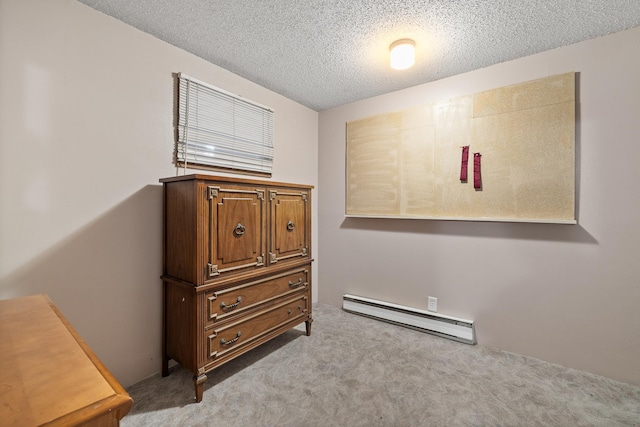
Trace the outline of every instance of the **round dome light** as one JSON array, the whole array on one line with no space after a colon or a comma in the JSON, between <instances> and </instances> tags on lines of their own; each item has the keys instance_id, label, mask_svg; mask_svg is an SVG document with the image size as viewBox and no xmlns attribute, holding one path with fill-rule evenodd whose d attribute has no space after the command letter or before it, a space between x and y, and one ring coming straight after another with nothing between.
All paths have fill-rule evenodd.
<instances>
[{"instance_id":1,"label":"round dome light","mask_svg":"<svg viewBox=\"0 0 640 427\"><path fill-rule=\"evenodd\" d=\"M410 68L415 62L415 42L410 39L402 39L396 41L390 45L390 67L397 70L402 70Z\"/></svg>"}]
</instances>

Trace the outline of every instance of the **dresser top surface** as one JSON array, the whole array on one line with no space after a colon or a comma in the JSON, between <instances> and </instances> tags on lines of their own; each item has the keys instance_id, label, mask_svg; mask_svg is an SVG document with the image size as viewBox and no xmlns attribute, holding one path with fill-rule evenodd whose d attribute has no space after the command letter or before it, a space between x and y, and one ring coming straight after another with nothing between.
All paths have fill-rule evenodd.
<instances>
[{"instance_id":1,"label":"dresser top surface","mask_svg":"<svg viewBox=\"0 0 640 427\"><path fill-rule=\"evenodd\" d=\"M232 177L227 177L202 174L190 174L164 178L158 180L163 183L194 180L209 181L229 183L259 185L264 187L275 186L293 187L294 188L311 189L315 186L310 185L263 180Z\"/></svg>"},{"instance_id":2,"label":"dresser top surface","mask_svg":"<svg viewBox=\"0 0 640 427\"><path fill-rule=\"evenodd\" d=\"M6 425L39 425L50 422L68 424L90 419L98 412L120 407L126 415L131 405L131 399L101 363L45 294L0 301L0 399L0 417Z\"/></svg>"}]
</instances>

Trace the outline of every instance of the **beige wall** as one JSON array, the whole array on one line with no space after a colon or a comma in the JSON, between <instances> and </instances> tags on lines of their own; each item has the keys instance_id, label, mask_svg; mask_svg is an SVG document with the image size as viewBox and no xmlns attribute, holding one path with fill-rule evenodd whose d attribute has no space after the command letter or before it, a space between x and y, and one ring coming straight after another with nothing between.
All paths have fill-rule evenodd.
<instances>
[{"instance_id":1,"label":"beige wall","mask_svg":"<svg viewBox=\"0 0 640 427\"><path fill-rule=\"evenodd\" d=\"M125 387L160 370L161 326L161 188L157 179L177 174L171 162L173 146L173 73L180 71L275 109L275 161L273 179L317 185L318 113L71 0L0 0L0 299L36 293L47 293L115 376ZM317 255L316 226L313 253Z\"/></svg>"},{"instance_id":2,"label":"beige wall","mask_svg":"<svg viewBox=\"0 0 640 427\"><path fill-rule=\"evenodd\" d=\"M478 343L585 370L640 386L640 192L640 80L639 29L634 29L332 109L319 113L319 190L320 302L338 305L346 292L426 309L428 295L437 297L440 313L476 320ZM345 218L345 122L365 117L571 71L578 72L577 163L577 225L499 223L423 220L363 219Z\"/></svg>"}]
</instances>

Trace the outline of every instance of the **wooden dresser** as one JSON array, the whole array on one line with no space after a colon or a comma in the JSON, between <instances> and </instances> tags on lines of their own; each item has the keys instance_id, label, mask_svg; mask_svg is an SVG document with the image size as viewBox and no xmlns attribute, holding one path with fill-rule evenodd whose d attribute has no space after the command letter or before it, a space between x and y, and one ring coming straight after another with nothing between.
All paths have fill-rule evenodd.
<instances>
[{"instance_id":1,"label":"wooden dresser","mask_svg":"<svg viewBox=\"0 0 640 427\"><path fill-rule=\"evenodd\" d=\"M162 179L163 187L163 344L162 375L168 375L168 361L173 359L194 373L196 401L201 402L207 373L218 366L275 337L302 322L306 322L306 334L310 335L312 318L311 295L311 196L312 186L206 175L189 175Z\"/></svg>"},{"instance_id":2,"label":"wooden dresser","mask_svg":"<svg viewBox=\"0 0 640 427\"><path fill-rule=\"evenodd\" d=\"M87 426L106 427L119 425L119 420L128 413L132 405L132 400L45 294L0 301L0 426Z\"/></svg>"}]
</instances>

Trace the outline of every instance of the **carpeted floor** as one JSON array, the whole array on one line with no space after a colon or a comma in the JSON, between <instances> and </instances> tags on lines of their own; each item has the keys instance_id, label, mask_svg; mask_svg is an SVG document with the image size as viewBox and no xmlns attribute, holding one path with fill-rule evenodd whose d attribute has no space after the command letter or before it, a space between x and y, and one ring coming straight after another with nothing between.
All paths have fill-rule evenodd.
<instances>
[{"instance_id":1,"label":"carpeted floor","mask_svg":"<svg viewBox=\"0 0 640 427\"><path fill-rule=\"evenodd\" d=\"M303 325L213 371L206 382L203 401L195 404L192 373L176 365L166 379L156 375L127 389L134 400L132 411L122 421L122 426L297 426L579 426L640 426L640 388L587 373L478 345L472 346L344 312L338 308L319 304L314 306L314 321L311 337L305 337Z\"/></svg>"}]
</instances>

